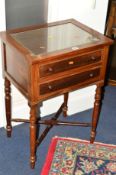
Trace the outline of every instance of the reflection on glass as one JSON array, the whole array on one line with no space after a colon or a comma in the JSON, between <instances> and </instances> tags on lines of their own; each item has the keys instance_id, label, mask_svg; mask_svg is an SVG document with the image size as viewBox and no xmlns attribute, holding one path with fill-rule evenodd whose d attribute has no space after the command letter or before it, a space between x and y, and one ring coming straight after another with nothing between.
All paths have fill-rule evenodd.
<instances>
[{"instance_id":1,"label":"reflection on glass","mask_svg":"<svg viewBox=\"0 0 116 175\"><path fill-rule=\"evenodd\" d=\"M36 55L46 53L52 52L68 48L80 48L78 47L86 44L93 43L99 40L99 39L87 32L76 26L71 23L67 23L67 24L58 25L49 27L47 28L43 28L27 31L16 33L11 34L12 37L18 42L26 48L32 53Z\"/></svg>"}]
</instances>

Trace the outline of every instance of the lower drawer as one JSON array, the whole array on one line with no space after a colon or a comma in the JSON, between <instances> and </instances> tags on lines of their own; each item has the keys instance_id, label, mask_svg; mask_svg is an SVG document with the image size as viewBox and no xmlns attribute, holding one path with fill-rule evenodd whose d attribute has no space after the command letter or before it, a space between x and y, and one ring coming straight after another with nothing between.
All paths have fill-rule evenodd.
<instances>
[{"instance_id":1,"label":"lower drawer","mask_svg":"<svg viewBox=\"0 0 116 175\"><path fill-rule=\"evenodd\" d=\"M91 81L91 83L95 81L99 80L100 70L100 68L96 68L96 69L88 71L78 74L72 75L68 77L62 78L58 80L48 82L40 85L40 95L44 95L44 94L53 92L59 90L70 87L71 86L78 85L76 84L85 83L83 82L87 83L88 80L89 84Z\"/></svg>"}]
</instances>

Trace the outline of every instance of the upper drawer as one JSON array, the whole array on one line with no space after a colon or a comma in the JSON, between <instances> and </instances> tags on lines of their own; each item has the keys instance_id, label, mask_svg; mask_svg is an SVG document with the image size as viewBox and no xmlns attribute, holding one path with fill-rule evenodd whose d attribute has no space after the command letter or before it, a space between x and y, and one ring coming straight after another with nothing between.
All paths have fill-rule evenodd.
<instances>
[{"instance_id":1,"label":"upper drawer","mask_svg":"<svg viewBox=\"0 0 116 175\"><path fill-rule=\"evenodd\" d=\"M98 62L101 60L101 51L97 51L95 52L89 53L85 55L75 56L77 57L69 58L58 62L50 63L52 64L41 65L39 70L40 76L41 77L43 77L54 74L55 73L57 73L68 70L79 67L87 65Z\"/></svg>"}]
</instances>

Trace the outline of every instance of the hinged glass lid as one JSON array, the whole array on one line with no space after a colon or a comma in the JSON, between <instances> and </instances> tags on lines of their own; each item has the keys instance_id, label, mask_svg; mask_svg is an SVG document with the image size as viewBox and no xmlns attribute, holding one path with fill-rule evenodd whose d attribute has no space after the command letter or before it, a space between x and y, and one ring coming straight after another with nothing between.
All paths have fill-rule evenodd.
<instances>
[{"instance_id":1,"label":"hinged glass lid","mask_svg":"<svg viewBox=\"0 0 116 175\"><path fill-rule=\"evenodd\" d=\"M100 40L93 35L87 32L82 29L71 23L66 23L68 24L63 24L47 27L42 28L38 29L31 30L18 33L15 33L11 34L12 37L24 47L28 49L32 54L36 55L43 54L65 49L70 48L73 50L79 49L80 46L91 43L94 43Z\"/></svg>"}]
</instances>

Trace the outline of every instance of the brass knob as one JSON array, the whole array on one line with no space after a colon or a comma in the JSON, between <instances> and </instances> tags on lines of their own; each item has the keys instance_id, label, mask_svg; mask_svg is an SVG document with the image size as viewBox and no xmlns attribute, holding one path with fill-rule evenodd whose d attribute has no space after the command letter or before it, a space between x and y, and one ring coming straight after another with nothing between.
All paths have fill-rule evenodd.
<instances>
[{"instance_id":1,"label":"brass knob","mask_svg":"<svg viewBox=\"0 0 116 175\"><path fill-rule=\"evenodd\" d=\"M74 61L69 61L68 63L69 65L73 65L74 63Z\"/></svg>"},{"instance_id":2,"label":"brass knob","mask_svg":"<svg viewBox=\"0 0 116 175\"><path fill-rule=\"evenodd\" d=\"M45 47L44 46L40 46L40 49L45 49Z\"/></svg>"},{"instance_id":3,"label":"brass knob","mask_svg":"<svg viewBox=\"0 0 116 175\"><path fill-rule=\"evenodd\" d=\"M51 84L50 86L49 84L48 87L51 91L52 87Z\"/></svg>"},{"instance_id":4,"label":"brass knob","mask_svg":"<svg viewBox=\"0 0 116 175\"><path fill-rule=\"evenodd\" d=\"M48 68L49 72L52 72L54 70L50 67Z\"/></svg>"},{"instance_id":5,"label":"brass knob","mask_svg":"<svg viewBox=\"0 0 116 175\"><path fill-rule=\"evenodd\" d=\"M95 74L91 73L90 72L89 77L93 77L94 75Z\"/></svg>"}]
</instances>

